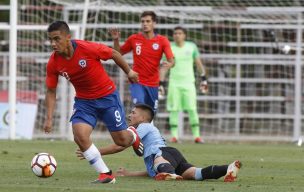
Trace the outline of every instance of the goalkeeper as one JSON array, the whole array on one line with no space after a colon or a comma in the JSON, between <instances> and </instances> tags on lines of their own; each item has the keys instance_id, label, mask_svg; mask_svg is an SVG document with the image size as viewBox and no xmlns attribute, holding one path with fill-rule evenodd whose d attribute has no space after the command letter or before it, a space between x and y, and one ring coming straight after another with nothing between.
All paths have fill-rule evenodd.
<instances>
[{"instance_id":1,"label":"goalkeeper","mask_svg":"<svg viewBox=\"0 0 304 192\"><path fill-rule=\"evenodd\" d=\"M167 109L170 113L169 117L169 121L172 138L171 137L171 142L178 143L178 115L180 111L186 111L188 114L192 132L194 139L195 143L204 143L200 136L199 119L197 109L197 100L195 84L194 66L193 65L195 62L197 70L201 76L201 80L200 87L202 93L206 93L208 89L206 74L201 61L199 52L197 47L193 42L185 41L186 37L186 30L182 27L179 26L174 28L174 33L173 35L174 41L171 45L172 50L175 57L175 67L170 69L169 78L168 92L167 103ZM160 84L162 86L164 86L164 79L161 79Z\"/></svg>"}]
</instances>

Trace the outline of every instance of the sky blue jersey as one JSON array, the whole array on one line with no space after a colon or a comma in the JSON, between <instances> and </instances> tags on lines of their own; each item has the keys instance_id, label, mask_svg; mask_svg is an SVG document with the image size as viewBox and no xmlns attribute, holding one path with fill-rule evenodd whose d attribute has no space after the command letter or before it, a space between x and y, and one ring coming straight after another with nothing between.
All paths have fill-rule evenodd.
<instances>
[{"instance_id":1,"label":"sky blue jersey","mask_svg":"<svg viewBox=\"0 0 304 192\"><path fill-rule=\"evenodd\" d=\"M158 129L150 123L141 123L137 128L137 132L141 140L144 145L144 159L146 168L148 173L150 177L154 177L156 174L155 170L153 168L154 157L161 156L162 151L161 153L160 147L166 147L166 144Z\"/></svg>"}]
</instances>

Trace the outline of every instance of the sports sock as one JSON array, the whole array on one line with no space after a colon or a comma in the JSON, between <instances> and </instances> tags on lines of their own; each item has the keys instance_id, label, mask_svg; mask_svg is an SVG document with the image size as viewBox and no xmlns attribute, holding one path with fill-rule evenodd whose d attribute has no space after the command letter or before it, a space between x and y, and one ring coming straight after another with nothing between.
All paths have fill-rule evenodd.
<instances>
[{"instance_id":1,"label":"sports sock","mask_svg":"<svg viewBox=\"0 0 304 192\"><path fill-rule=\"evenodd\" d=\"M212 165L214 166L209 166L202 169L201 170L201 176L202 180L211 179L217 179L223 176L225 176L228 168L228 165L216 166L218 165Z\"/></svg>"},{"instance_id":2,"label":"sports sock","mask_svg":"<svg viewBox=\"0 0 304 192\"><path fill-rule=\"evenodd\" d=\"M171 111L169 115L169 119L170 129L172 137L178 138L178 126L177 128L178 122L178 113L180 112L175 111Z\"/></svg>"},{"instance_id":3,"label":"sports sock","mask_svg":"<svg viewBox=\"0 0 304 192\"><path fill-rule=\"evenodd\" d=\"M157 165L153 168L159 173L163 173L162 172L174 174L175 173L175 169L174 168L171 164L167 163L161 163Z\"/></svg>"},{"instance_id":4,"label":"sports sock","mask_svg":"<svg viewBox=\"0 0 304 192\"><path fill-rule=\"evenodd\" d=\"M188 109L189 119L191 126L192 133L194 138L200 137L200 133L199 122L198 114L196 110L189 110Z\"/></svg>"},{"instance_id":5,"label":"sports sock","mask_svg":"<svg viewBox=\"0 0 304 192\"><path fill-rule=\"evenodd\" d=\"M110 171L108 167L106 165L102 158L100 153L96 146L93 143L87 150L83 152L84 157L88 160L91 166L99 173L106 173Z\"/></svg>"}]
</instances>

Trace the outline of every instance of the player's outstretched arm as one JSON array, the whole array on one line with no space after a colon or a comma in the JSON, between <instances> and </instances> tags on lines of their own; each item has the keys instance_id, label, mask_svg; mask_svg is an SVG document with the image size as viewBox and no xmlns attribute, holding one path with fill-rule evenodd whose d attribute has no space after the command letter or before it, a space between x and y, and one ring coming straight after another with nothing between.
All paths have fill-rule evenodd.
<instances>
[{"instance_id":1,"label":"player's outstretched arm","mask_svg":"<svg viewBox=\"0 0 304 192\"><path fill-rule=\"evenodd\" d=\"M148 175L149 174L145 171L129 171L122 167L118 169L115 174L117 176L132 176L137 177L141 176L144 177L142 176L147 177Z\"/></svg>"},{"instance_id":2,"label":"player's outstretched arm","mask_svg":"<svg viewBox=\"0 0 304 192\"><path fill-rule=\"evenodd\" d=\"M122 151L126 149L128 147L125 147L119 146L115 144L110 144L112 145L109 145L105 147L99 148L99 152L103 155L107 155L117 153ZM77 149L76 152L75 151L77 157L81 160L85 159L83 155L83 152L79 149Z\"/></svg>"},{"instance_id":3,"label":"player's outstretched arm","mask_svg":"<svg viewBox=\"0 0 304 192\"><path fill-rule=\"evenodd\" d=\"M100 153L103 155L107 155L117 153L122 151L126 149L128 147L119 146L115 144L113 144L103 147L99 148Z\"/></svg>"},{"instance_id":4,"label":"player's outstretched arm","mask_svg":"<svg viewBox=\"0 0 304 192\"><path fill-rule=\"evenodd\" d=\"M55 107L56 101L56 88L47 88L46 97L45 99L45 103L47 111L46 117L43 129L44 129L45 132L48 133L52 131L52 127L53 115Z\"/></svg>"},{"instance_id":5,"label":"player's outstretched arm","mask_svg":"<svg viewBox=\"0 0 304 192\"><path fill-rule=\"evenodd\" d=\"M112 58L115 62L125 73L126 75L127 73L128 79L129 79L131 83L137 83L138 81L138 73L134 72L129 66L128 64L124 59L121 54L117 51L113 50L113 53Z\"/></svg>"},{"instance_id":6,"label":"player's outstretched arm","mask_svg":"<svg viewBox=\"0 0 304 192\"><path fill-rule=\"evenodd\" d=\"M113 48L117 51L121 53L120 50L119 37L120 39L120 30L119 32L118 28L110 28L108 31L110 34L112 38L113 42Z\"/></svg>"}]
</instances>

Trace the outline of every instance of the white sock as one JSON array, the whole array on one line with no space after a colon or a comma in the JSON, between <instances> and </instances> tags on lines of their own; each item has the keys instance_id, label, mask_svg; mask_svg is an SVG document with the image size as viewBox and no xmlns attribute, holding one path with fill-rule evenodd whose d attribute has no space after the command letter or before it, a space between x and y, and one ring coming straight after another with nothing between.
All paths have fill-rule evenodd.
<instances>
[{"instance_id":1,"label":"white sock","mask_svg":"<svg viewBox=\"0 0 304 192\"><path fill-rule=\"evenodd\" d=\"M83 154L87 161L89 161L90 165L99 173L105 173L110 171L108 167L106 165L102 158L100 153L96 146L93 143L87 150L83 152Z\"/></svg>"}]
</instances>

